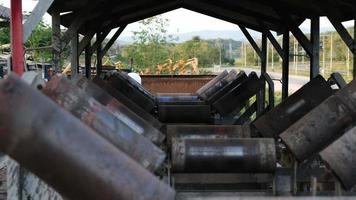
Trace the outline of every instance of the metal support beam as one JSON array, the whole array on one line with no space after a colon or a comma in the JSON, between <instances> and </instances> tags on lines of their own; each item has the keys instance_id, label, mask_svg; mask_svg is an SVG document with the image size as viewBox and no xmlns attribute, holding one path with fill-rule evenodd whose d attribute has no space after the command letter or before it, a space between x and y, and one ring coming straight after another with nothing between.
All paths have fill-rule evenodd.
<instances>
[{"instance_id":1,"label":"metal support beam","mask_svg":"<svg viewBox=\"0 0 356 200\"><path fill-rule=\"evenodd\" d=\"M260 56L261 64L261 78L263 74L267 73L267 64L268 60L267 55L267 36L265 32L262 32L261 50L261 58ZM263 112L265 108L266 94L266 85L264 80L263 82L263 87L261 91L261 106ZM259 103L258 101L257 103Z\"/></svg>"},{"instance_id":2,"label":"metal support beam","mask_svg":"<svg viewBox=\"0 0 356 200\"><path fill-rule=\"evenodd\" d=\"M96 47L97 59L97 64L96 68L97 72L97 75L100 75L102 71L102 42L103 41L105 37L103 33L97 33L97 41L95 46L93 45L91 48L91 52L93 51L92 48L94 47ZM100 43L98 42L101 41Z\"/></svg>"},{"instance_id":3,"label":"metal support beam","mask_svg":"<svg viewBox=\"0 0 356 200\"><path fill-rule=\"evenodd\" d=\"M289 40L290 42L289 30L286 30L284 34L283 35L283 52L282 75L282 101L286 100L288 98L289 94L288 95L289 91Z\"/></svg>"},{"instance_id":4,"label":"metal support beam","mask_svg":"<svg viewBox=\"0 0 356 200\"><path fill-rule=\"evenodd\" d=\"M92 55L90 51L90 45L88 44L85 49L85 74L86 78L90 79L91 77L91 61Z\"/></svg>"},{"instance_id":5,"label":"metal support beam","mask_svg":"<svg viewBox=\"0 0 356 200\"><path fill-rule=\"evenodd\" d=\"M313 49L311 42L309 40L301 30L297 27L292 26L291 31L292 33L298 41L299 43L310 57L312 57L312 53Z\"/></svg>"},{"instance_id":6,"label":"metal support beam","mask_svg":"<svg viewBox=\"0 0 356 200\"><path fill-rule=\"evenodd\" d=\"M112 29L108 28L107 29L103 31L99 31L96 35L96 39L95 43L91 46L91 52L94 53L99 47L102 48L102 44L106 37L107 37L111 30Z\"/></svg>"},{"instance_id":7,"label":"metal support beam","mask_svg":"<svg viewBox=\"0 0 356 200\"><path fill-rule=\"evenodd\" d=\"M319 17L315 17L311 19L311 38L312 50L312 54L310 57L310 62L311 66L310 71L310 79L312 79L317 76L320 72L320 54L320 19Z\"/></svg>"},{"instance_id":8,"label":"metal support beam","mask_svg":"<svg viewBox=\"0 0 356 200\"><path fill-rule=\"evenodd\" d=\"M87 45L91 45L90 43L93 38L95 34L95 31L93 31L88 33L87 33L81 41L80 41L78 49L78 55L79 55L84 51L87 46Z\"/></svg>"},{"instance_id":9,"label":"metal support beam","mask_svg":"<svg viewBox=\"0 0 356 200\"><path fill-rule=\"evenodd\" d=\"M60 18L60 13L59 11L54 9L51 13L52 17L52 62L55 73L60 73L61 71L60 61L61 55L61 41Z\"/></svg>"},{"instance_id":10,"label":"metal support beam","mask_svg":"<svg viewBox=\"0 0 356 200\"><path fill-rule=\"evenodd\" d=\"M71 40L72 39L71 36L78 33L78 31L88 17L92 15L92 11L97 8L98 4L102 3L103 0L100 0L95 3L88 3L87 6L84 7L80 9L81 11L81 12L77 14L75 18L72 22L68 28L68 29L64 34L62 38L62 50L66 47Z\"/></svg>"},{"instance_id":11,"label":"metal support beam","mask_svg":"<svg viewBox=\"0 0 356 200\"><path fill-rule=\"evenodd\" d=\"M16 74L20 76L23 74L24 70L24 56L23 39L23 35L22 14L22 1L20 0L11 0L11 47L12 65L12 69Z\"/></svg>"},{"instance_id":12,"label":"metal support beam","mask_svg":"<svg viewBox=\"0 0 356 200\"><path fill-rule=\"evenodd\" d=\"M249 42L256 52L259 57L261 58L262 56L262 52L261 50L250 34L246 28L240 25L239 26L239 27Z\"/></svg>"},{"instance_id":13,"label":"metal support beam","mask_svg":"<svg viewBox=\"0 0 356 200\"><path fill-rule=\"evenodd\" d=\"M41 20L44 15L50 7L54 1L55 0L40 0L37 4L35 8L33 10L23 26L24 26L23 42L26 43L32 32Z\"/></svg>"},{"instance_id":14,"label":"metal support beam","mask_svg":"<svg viewBox=\"0 0 356 200\"><path fill-rule=\"evenodd\" d=\"M333 9L337 7L336 6L334 1L329 0L324 3L326 4L321 4L321 7L325 13L326 13L329 20L344 42L349 49L353 54L355 60L356 50L356 34L354 31L354 38L343 25L341 20L338 17L338 11L340 10ZM355 78L356 72L356 65L354 61L354 63L353 74ZM356 7L353 3L352 5L353 9L355 14L356 12ZM356 19L356 13L354 18ZM354 28L356 26L356 22L355 21L355 25Z\"/></svg>"},{"instance_id":15,"label":"metal support beam","mask_svg":"<svg viewBox=\"0 0 356 200\"><path fill-rule=\"evenodd\" d=\"M298 41L299 43L307 53L311 58L313 49L312 48L312 44L302 31L300 29L297 25L297 24L292 18L289 13L281 9L276 9L276 11L285 22L285 23L289 25L288 29L289 28L291 32L295 37Z\"/></svg>"},{"instance_id":16,"label":"metal support beam","mask_svg":"<svg viewBox=\"0 0 356 200\"><path fill-rule=\"evenodd\" d=\"M77 77L78 73L79 66L79 62L78 57L79 59L78 52L78 33L74 33L71 37L72 38L71 41L71 78L73 79Z\"/></svg>"},{"instance_id":17,"label":"metal support beam","mask_svg":"<svg viewBox=\"0 0 356 200\"><path fill-rule=\"evenodd\" d=\"M284 55L283 50L281 46L271 32L272 31L267 30L266 33L267 37L273 46L276 50L280 57L283 58Z\"/></svg>"},{"instance_id":18,"label":"metal support beam","mask_svg":"<svg viewBox=\"0 0 356 200\"><path fill-rule=\"evenodd\" d=\"M261 74L263 73L267 73L267 59L268 61L267 56L267 35L264 31L262 34L262 42L261 47L262 45L261 52L261 58L260 56L261 62Z\"/></svg>"},{"instance_id":19,"label":"metal support beam","mask_svg":"<svg viewBox=\"0 0 356 200\"><path fill-rule=\"evenodd\" d=\"M106 45L103 49L102 51L102 55L100 56L104 56L107 52L110 49L117 39L125 29L126 27L126 25L122 26L116 31L116 32Z\"/></svg>"},{"instance_id":20,"label":"metal support beam","mask_svg":"<svg viewBox=\"0 0 356 200\"><path fill-rule=\"evenodd\" d=\"M340 36L341 38L350 50L352 52L355 47L354 46L354 40L348 31L343 25L342 23L334 18L329 16L328 18L330 22L331 22L333 26Z\"/></svg>"}]
</instances>

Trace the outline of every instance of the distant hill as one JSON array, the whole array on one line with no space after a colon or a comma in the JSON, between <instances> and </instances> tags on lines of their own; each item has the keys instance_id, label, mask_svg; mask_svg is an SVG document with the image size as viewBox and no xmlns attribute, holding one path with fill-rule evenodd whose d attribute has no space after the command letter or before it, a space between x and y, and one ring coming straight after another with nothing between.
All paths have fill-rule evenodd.
<instances>
[{"instance_id":1,"label":"distant hill","mask_svg":"<svg viewBox=\"0 0 356 200\"><path fill-rule=\"evenodd\" d=\"M245 37L241 31L237 28L236 30L220 30L222 31L216 30L206 30L191 32L178 34L179 39L176 43L181 43L190 40L195 36L199 36L201 38L206 40L210 40L219 38L224 39L231 39L236 41L240 41L245 40ZM120 37L118 41L119 44L124 45L132 44L133 42L132 38L133 37L130 36L126 37ZM324 27L320 29L322 33L323 32L333 31L333 27ZM259 34L255 32L250 32L253 38L259 37L260 34ZM308 33L311 31L307 29L302 29L303 32Z\"/></svg>"},{"instance_id":2,"label":"distant hill","mask_svg":"<svg viewBox=\"0 0 356 200\"><path fill-rule=\"evenodd\" d=\"M225 30L221 31L209 30L200 31L184 33L180 34L177 35L179 39L176 43L181 43L190 40L195 36L199 36L201 39L208 40L219 38L224 39L231 39L236 41L240 41L244 39L244 35L238 29L236 30ZM125 45L133 43L132 37L123 37L119 38L119 44ZM258 36L253 34L253 38L254 37Z\"/></svg>"}]
</instances>

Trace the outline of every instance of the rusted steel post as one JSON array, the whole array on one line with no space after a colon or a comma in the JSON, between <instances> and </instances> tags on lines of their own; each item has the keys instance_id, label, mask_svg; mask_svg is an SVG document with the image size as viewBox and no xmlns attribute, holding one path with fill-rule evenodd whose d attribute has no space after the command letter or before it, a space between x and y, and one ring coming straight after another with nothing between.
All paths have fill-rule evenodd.
<instances>
[{"instance_id":1,"label":"rusted steel post","mask_svg":"<svg viewBox=\"0 0 356 200\"><path fill-rule=\"evenodd\" d=\"M114 200L121 199L125 200L168 199L174 199L174 191L142 167L120 150L116 148L110 143L52 101L20 80L13 74L7 79L0 81L0 150L9 155L22 165L45 181L65 197L71 199L96 200L101 199Z\"/></svg>"},{"instance_id":2,"label":"rusted steel post","mask_svg":"<svg viewBox=\"0 0 356 200\"><path fill-rule=\"evenodd\" d=\"M345 129L349 127L352 123L356 121L356 79L348 85L330 97L282 133L280 136L282 140L296 157L299 161L303 161L313 155L318 153L342 135Z\"/></svg>"},{"instance_id":3,"label":"rusted steel post","mask_svg":"<svg viewBox=\"0 0 356 200\"><path fill-rule=\"evenodd\" d=\"M104 90L97 85L91 81L83 77L74 80L74 84L87 94L88 96L92 97L99 102L107 107L113 113L123 113L145 129L150 135L146 135L153 143L159 144L163 141L165 137L160 131L164 125L155 118L149 114L145 115L143 110L139 113L135 113L117 99L113 97Z\"/></svg>"},{"instance_id":4,"label":"rusted steel post","mask_svg":"<svg viewBox=\"0 0 356 200\"><path fill-rule=\"evenodd\" d=\"M121 103L127 107L132 111L139 116L140 116L146 121L156 128L162 131L164 131L164 125L158 121L155 117L139 106L124 95L120 92L105 82L105 81L98 77L93 78L93 83L98 86L103 90L116 99ZM104 105L107 103L103 103ZM110 107L112 106L111 104Z\"/></svg>"},{"instance_id":5,"label":"rusted steel post","mask_svg":"<svg viewBox=\"0 0 356 200\"><path fill-rule=\"evenodd\" d=\"M165 158L165 153L157 147L143 135L148 135L146 130L124 113L120 112L112 113L109 110L94 99L86 94L64 77L54 76L46 85L42 92L62 107L70 112L94 130L143 166L151 171L155 171L160 168Z\"/></svg>"},{"instance_id":6,"label":"rusted steel post","mask_svg":"<svg viewBox=\"0 0 356 200\"><path fill-rule=\"evenodd\" d=\"M275 108L258 119L252 124L259 132L263 137L276 137L301 118L321 103L326 99L333 94L333 91L326 81L323 77L319 75L301 88L287 99L280 104Z\"/></svg>"},{"instance_id":7,"label":"rusted steel post","mask_svg":"<svg viewBox=\"0 0 356 200\"><path fill-rule=\"evenodd\" d=\"M172 158L172 170L178 172L205 172L209 173L212 172L216 173L233 172L251 172L255 173L260 172L273 172L276 167L276 152L274 139L235 139L231 138L225 139L190 139L187 138L183 139L172 139L172 150L171 154Z\"/></svg>"},{"instance_id":8,"label":"rusted steel post","mask_svg":"<svg viewBox=\"0 0 356 200\"><path fill-rule=\"evenodd\" d=\"M13 71L17 74L21 76L24 72L24 57L23 36L23 30L22 19L23 21L22 12L22 1L20 0L11 0L11 21L10 25L11 29L11 47L12 61L12 65Z\"/></svg>"},{"instance_id":9,"label":"rusted steel post","mask_svg":"<svg viewBox=\"0 0 356 200\"><path fill-rule=\"evenodd\" d=\"M330 167L336 175L340 180L345 188L345 189L349 190L356 185L356 161L355 157L356 151L356 126L346 133L336 141L321 152L320 154L323 160L327 162Z\"/></svg>"}]
</instances>

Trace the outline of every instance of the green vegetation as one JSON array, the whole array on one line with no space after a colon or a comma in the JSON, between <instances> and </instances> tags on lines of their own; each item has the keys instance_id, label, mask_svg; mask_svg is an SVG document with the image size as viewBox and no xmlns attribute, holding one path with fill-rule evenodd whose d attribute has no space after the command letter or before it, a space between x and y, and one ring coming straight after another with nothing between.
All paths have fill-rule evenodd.
<instances>
[{"instance_id":1,"label":"green vegetation","mask_svg":"<svg viewBox=\"0 0 356 200\"><path fill-rule=\"evenodd\" d=\"M352 54L340 37L339 34L334 31L332 31L321 33L320 44L321 49L320 54L320 70L322 75L328 75L334 72L340 72L349 82L352 78L352 64L353 58ZM310 60L306 53L291 34L290 43L290 73L293 75L309 76L309 64ZM251 45L244 43L241 49L241 56L236 63L239 66L259 69L258 65L260 62L259 58L254 51ZM281 72L282 61L277 52L273 49L272 45L268 42L268 71ZM353 27L348 29L351 35L353 35ZM282 38L278 37L279 44L282 44Z\"/></svg>"},{"instance_id":2,"label":"green vegetation","mask_svg":"<svg viewBox=\"0 0 356 200\"><path fill-rule=\"evenodd\" d=\"M227 51L223 49L220 52L221 46L221 42L203 40L197 36L186 42L180 44L174 43L178 39L173 35L168 34L166 29L169 25L169 21L160 16L156 16L140 21L140 30L133 33L134 44L125 46L119 50L119 54L115 57L117 62L119 60L128 66L130 60L133 59L134 63L133 68L138 71L143 71L145 70L153 72L158 64L167 63L170 58L174 62L181 60L187 60L193 58L198 58L200 68L211 67L215 64L220 63L220 53L222 56L222 62L229 63L233 66L234 60L225 57Z\"/></svg>"},{"instance_id":3,"label":"green vegetation","mask_svg":"<svg viewBox=\"0 0 356 200\"><path fill-rule=\"evenodd\" d=\"M50 26L41 21L32 33L29 39L25 45L26 50L27 49L34 49L44 47L49 47L51 44L51 35L52 31ZM31 52L26 52L30 54L34 60L35 61L39 62L41 61L48 62L50 61L52 56L51 51L41 50L31 50ZM0 28L0 45L9 44L10 44L10 28L8 27L2 27L4 28Z\"/></svg>"},{"instance_id":4,"label":"green vegetation","mask_svg":"<svg viewBox=\"0 0 356 200\"><path fill-rule=\"evenodd\" d=\"M187 60L191 58L198 58L200 71L206 71L215 65L234 66L259 69L260 62L259 58L251 46L246 42L235 41L226 39L204 40L197 36L188 41L181 43L177 43L177 37L168 33L169 21L161 16L156 16L140 21L140 29L133 33L134 44L123 46L113 50L109 56L111 58L115 57L113 61L121 61L124 66L128 66L131 59L134 61L133 66L135 70L140 71L147 70L153 72L158 64L165 64L170 59L174 62L181 60ZM340 72L348 81L352 79L352 63L353 59L352 54L336 32L331 32L322 33L320 41L321 50L320 57L321 74L328 75L333 72ZM309 59L302 47L298 44L293 36L291 36L290 43L290 74L309 76ZM42 22L36 27L29 40L24 46L28 49L33 49L47 47L51 45L51 27ZM268 43L268 71L281 72L281 59L270 43ZM27 51L27 54L31 54L36 62L50 62L51 58L51 53L50 49ZM10 32L9 28L0 28L0 45L6 44L10 44ZM70 54L67 49L62 55L62 59L66 59ZM353 28L349 28L349 32L353 36ZM278 36L277 40L281 43L282 38Z\"/></svg>"}]
</instances>

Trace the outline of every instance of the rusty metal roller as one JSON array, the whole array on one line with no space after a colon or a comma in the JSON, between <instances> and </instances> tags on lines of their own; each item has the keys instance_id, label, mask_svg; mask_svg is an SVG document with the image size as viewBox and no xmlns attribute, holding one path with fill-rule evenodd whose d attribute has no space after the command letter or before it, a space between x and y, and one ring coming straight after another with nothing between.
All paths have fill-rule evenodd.
<instances>
[{"instance_id":1,"label":"rusty metal roller","mask_svg":"<svg viewBox=\"0 0 356 200\"><path fill-rule=\"evenodd\" d=\"M296 157L299 161L303 161L313 155L318 153L338 138L344 133L344 130L356 121L356 79L348 85L327 99L282 133L280 136L282 140Z\"/></svg>"},{"instance_id":2,"label":"rusty metal roller","mask_svg":"<svg viewBox=\"0 0 356 200\"><path fill-rule=\"evenodd\" d=\"M159 180L120 150L116 148L110 143L81 122L68 112L64 110L44 95L27 85L14 75L10 75L8 79L0 81L0 151L9 155L26 168L44 180L66 198L82 200L96 200L101 199L112 200L123 199L121 200L174 199L175 191Z\"/></svg>"},{"instance_id":3,"label":"rusty metal roller","mask_svg":"<svg viewBox=\"0 0 356 200\"><path fill-rule=\"evenodd\" d=\"M253 124L260 133L265 137L277 137L285 130L305 115L322 102L333 94L333 92L331 88L326 81L322 76L318 75L296 92L293 94L285 101L280 104L275 108L261 117L256 120Z\"/></svg>"},{"instance_id":4,"label":"rusty metal roller","mask_svg":"<svg viewBox=\"0 0 356 200\"><path fill-rule=\"evenodd\" d=\"M75 116L113 144L118 148L130 156L147 169L151 171L155 171L160 168L166 156L164 152L157 147L148 139L143 136L145 135L149 135L145 129L130 118L126 113L118 112L111 113L108 109L91 97L87 95L81 90L64 77L54 76L46 85L42 92L62 107L70 112Z\"/></svg>"},{"instance_id":5,"label":"rusty metal roller","mask_svg":"<svg viewBox=\"0 0 356 200\"><path fill-rule=\"evenodd\" d=\"M211 104L218 100L219 98L223 96L234 88L236 87L242 83L246 80L248 79L248 78L247 74L243 71L240 71L237 75L235 79L217 91L212 95L211 94L207 100L206 98L206 102L209 102L207 103Z\"/></svg>"},{"instance_id":6,"label":"rusty metal roller","mask_svg":"<svg viewBox=\"0 0 356 200\"><path fill-rule=\"evenodd\" d=\"M356 185L356 161L355 157L356 153L356 127L354 127L333 143L321 152L320 154L322 158L330 167L339 179L345 188L345 189L349 190Z\"/></svg>"},{"instance_id":7,"label":"rusty metal roller","mask_svg":"<svg viewBox=\"0 0 356 200\"><path fill-rule=\"evenodd\" d=\"M213 84L201 94L199 96L201 99L206 100L207 100L217 92L223 88L227 85L229 84L237 78L237 74L236 70L231 70L227 75L220 80Z\"/></svg>"},{"instance_id":8,"label":"rusty metal roller","mask_svg":"<svg viewBox=\"0 0 356 200\"><path fill-rule=\"evenodd\" d=\"M207 98L206 97L205 92L206 94L206 91L220 81L225 77L229 74L228 73L227 70L225 70L219 74L214 78L208 82L208 83L203 86L196 92L199 97L203 99Z\"/></svg>"},{"instance_id":9,"label":"rusty metal roller","mask_svg":"<svg viewBox=\"0 0 356 200\"><path fill-rule=\"evenodd\" d=\"M139 115L130 110L129 108L95 84L86 78L82 77L74 80L74 84L86 93L87 95L92 97L102 104L109 108L113 113L123 113L131 119L137 123L147 131L151 135L146 135L146 137L150 138L152 142L157 144L161 144L165 137L159 130L162 129L163 126L164 125L151 115L144 111L140 111Z\"/></svg>"},{"instance_id":10,"label":"rusty metal roller","mask_svg":"<svg viewBox=\"0 0 356 200\"><path fill-rule=\"evenodd\" d=\"M163 132L165 132L165 126L162 127L162 124L158 124L158 126L156 127L157 124L158 123L153 123L154 120L157 120L154 116L138 105L119 91L114 88L106 82L99 77L97 76L91 81L96 85L100 87L100 88L104 90L113 97L119 101L139 116L140 116L148 122L152 124L155 128L161 127L162 128L158 128Z\"/></svg>"},{"instance_id":11,"label":"rusty metal roller","mask_svg":"<svg viewBox=\"0 0 356 200\"><path fill-rule=\"evenodd\" d=\"M145 110L150 113L153 112L156 105L156 98L141 85L131 78L126 74L123 72L118 72L109 77L107 81L109 85L119 91L123 94L128 98L134 102L139 106Z\"/></svg>"},{"instance_id":12,"label":"rusty metal roller","mask_svg":"<svg viewBox=\"0 0 356 200\"><path fill-rule=\"evenodd\" d=\"M208 139L207 138L217 139L226 138L249 138L251 134L250 126L230 125L167 125L167 142L168 146L171 146L171 142L172 138L189 138L193 139L202 138Z\"/></svg>"},{"instance_id":13,"label":"rusty metal roller","mask_svg":"<svg viewBox=\"0 0 356 200\"><path fill-rule=\"evenodd\" d=\"M273 172L276 167L276 152L274 139L253 139L249 138L239 139L230 138L220 139L194 139L184 138L182 139L172 139L172 146L171 154L172 160L172 170L176 172L224 173L232 172L245 173L249 172L253 173L264 172Z\"/></svg>"}]
</instances>

